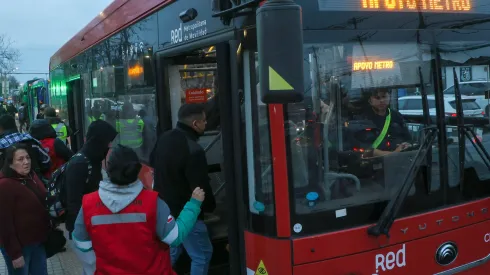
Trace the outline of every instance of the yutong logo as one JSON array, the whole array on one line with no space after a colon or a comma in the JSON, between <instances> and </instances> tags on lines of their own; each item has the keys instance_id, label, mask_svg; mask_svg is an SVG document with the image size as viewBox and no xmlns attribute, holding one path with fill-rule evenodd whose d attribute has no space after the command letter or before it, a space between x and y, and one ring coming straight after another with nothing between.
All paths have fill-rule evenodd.
<instances>
[{"instance_id":1,"label":"yutong logo","mask_svg":"<svg viewBox=\"0 0 490 275\"><path fill-rule=\"evenodd\" d=\"M458 250L457 246L453 243L452 242L448 242L441 245L436 252L436 257L435 255L436 260L440 265L445 266L451 264L456 258L458 254Z\"/></svg>"},{"instance_id":2,"label":"yutong logo","mask_svg":"<svg viewBox=\"0 0 490 275\"><path fill-rule=\"evenodd\" d=\"M393 269L397 267L400 268L406 266L406 255L405 244L403 244L401 249L400 249L396 252L391 251L385 255L381 254L377 254L375 258L375 263L376 273L372 275L377 275L382 271L392 270Z\"/></svg>"},{"instance_id":3,"label":"yutong logo","mask_svg":"<svg viewBox=\"0 0 490 275\"><path fill-rule=\"evenodd\" d=\"M448 222L452 223L456 223L460 222L463 218L471 219L478 215L483 215L488 213L488 208L483 208L478 211L479 212L471 211L466 213L466 216L452 216L451 219L443 220L445 219L441 219L435 220L435 225L440 226L447 224ZM425 230L429 227L427 226L433 227L434 225L434 224L430 224L424 223L418 225L418 229L421 231ZM402 228L401 230L403 234L407 234L409 230L408 226L407 228Z\"/></svg>"}]
</instances>

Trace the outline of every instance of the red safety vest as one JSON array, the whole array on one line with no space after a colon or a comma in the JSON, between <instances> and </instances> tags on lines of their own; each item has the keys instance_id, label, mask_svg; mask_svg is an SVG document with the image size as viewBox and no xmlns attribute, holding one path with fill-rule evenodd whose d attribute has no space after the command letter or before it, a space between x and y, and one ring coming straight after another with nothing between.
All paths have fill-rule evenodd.
<instances>
[{"instance_id":1,"label":"red safety vest","mask_svg":"<svg viewBox=\"0 0 490 275\"><path fill-rule=\"evenodd\" d=\"M158 193L143 189L133 202L115 215L104 205L100 198L98 191L84 196L82 204L85 225L92 242L92 246L96 256L96 275L128 274L162 275L176 275L172 270L169 250L168 246L159 240L156 233L157 213L157 203Z\"/></svg>"},{"instance_id":2,"label":"red safety vest","mask_svg":"<svg viewBox=\"0 0 490 275\"><path fill-rule=\"evenodd\" d=\"M41 142L43 148L47 151L49 156L51 160L51 164L50 169L43 174L47 179L51 178L53 172L60 167L65 163L65 161L57 156L54 148L55 138L47 138L39 141Z\"/></svg>"}]
</instances>

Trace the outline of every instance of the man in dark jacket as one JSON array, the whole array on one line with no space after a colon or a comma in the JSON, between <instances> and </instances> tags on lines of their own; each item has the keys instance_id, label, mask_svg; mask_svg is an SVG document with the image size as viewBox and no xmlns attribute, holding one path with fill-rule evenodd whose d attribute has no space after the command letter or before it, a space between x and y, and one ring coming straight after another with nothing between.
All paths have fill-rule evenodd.
<instances>
[{"instance_id":1,"label":"man in dark jacket","mask_svg":"<svg viewBox=\"0 0 490 275\"><path fill-rule=\"evenodd\" d=\"M97 120L89 125L86 137L86 141L81 150L68 162L67 167L64 173L64 177L66 196L66 228L71 234L74 229L74 223L82 204L83 195L97 191L99 186L99 183L102 179L102 162L105 158L109 150L109 144L113 141L117 134L116 130L108 123L101 120Z\"/></svg>"},{"instance_id":2,"label":"man in dark jacket","mask_svg":"<svg viewBox=\"0 0 490 275\"><path fill-rule=\"evenodd\" d=\"M207 195L201 207L202 211L192 231L181 246L171 249L172 265L176 262L184 247L192 260L191 274L207 274L213 250L206 226L203 221L203 212L213 212L216 206L208 175L208 168L205 151L197 142L198 138L203 134L206 127L206 121L205 106L200 104L190 104L181 106L178 113L178 122L176 128L163 134L159 139L151 156L151 163L155 170L155 177L154 190L159 192L161 198L166 201L171 211L172 215L177 216L181 212L191 195L194 188L199 187L203 189Z\"/></svg>"},{"instance_id":3,"label":"man in dark jacket","mask_svg":"<svg viewBox=\"0 0 490 275\"><path fill-rule=\"evenodd\" d=\"M0 116L0 167L3 167L4 157L4 150L14 144L21 143L25 144L29 149L29 153L31 157L33 170L37 173L40 178L42 178L42 174L49 170L51 165L51 161L49 155L43 148L40 142L34 138L30 135L25 133L19 133L16 125L15 118L7 114Z\"/></svg>"}]
</instances>

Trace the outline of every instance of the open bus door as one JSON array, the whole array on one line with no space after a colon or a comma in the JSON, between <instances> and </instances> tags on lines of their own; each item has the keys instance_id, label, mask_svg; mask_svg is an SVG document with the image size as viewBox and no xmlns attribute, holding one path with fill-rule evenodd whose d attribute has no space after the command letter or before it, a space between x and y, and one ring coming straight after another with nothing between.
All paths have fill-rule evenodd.
<instances>
[{"instance_id":1,"label":"open bus door","mask_svg":"<svg viewBox=\"0 0 490 275\"><path fill-rule=\"evenodd\" d=\"M228 268L229 258L238 257L238 254L229 254L229 242L236 242L236 235L238 231L236 221L240 219L236 214L236 195L242 193L234 191L240 186L240 181L233 172L234 158L237 154L233 153L233 127L239 129L239 119L235 116L239 114L240 104L239 97L231 86L231 79L237 78L231 75L237 70L231 69L233 54L237 50L229 51L233 44L224 41L220 43L208 44L200 43L190 48L169 52L157 53L156 65L158 83L157 103L159 107L159 120L158 127L160 133L175 127L178 120L177 115L179 109L182 104L206 104L207 124L205 133L199 142L206 152L210 181L216 201L217 206L214 213L205 213L205 220L213 247L213 256L209 274L223 274ZM184 253L176 264L175 269L180 275L189 272L190 260ZM238 109L232 111L233 106Z\"/></svg>"},{"instance_id":2,"label":"open bus door","mask_svg":"<svg viewBox=\"0 0 490 275\"><path fill-rule=\"evenodd\" d=\"M83 128L83 118L84 110L81 109L81 106L83 106L81 88L82 83L79 77L70 81L66 83L67 93L67 108L68 112L69 124L73 132L72 136L68 138L70 138L70 144L72 152L77 152L81 148L83 144L83 131L79 131Z\"/></svg>"}]
</instances>

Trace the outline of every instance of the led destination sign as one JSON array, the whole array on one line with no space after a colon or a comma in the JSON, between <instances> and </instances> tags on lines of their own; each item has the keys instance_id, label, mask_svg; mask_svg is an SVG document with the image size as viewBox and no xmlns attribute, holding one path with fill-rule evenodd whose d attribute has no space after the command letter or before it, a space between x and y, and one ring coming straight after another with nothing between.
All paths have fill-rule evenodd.
<instances>
[{"instance_id":1,"label":"led destination sign","mask_svg":"<svg viewBox=\"0 0 490 275\"><path fill-rule=\"evenodd\" d=\"M470 11L472 10L472 0L361 0L361 9L386 11L387 10L400 11L404 10L408 11L412 10L413 11Z\"/></svg>"},{"instance_id":2,"label":"led destination sign","mask_svg":"<svg viewBox=\"0 0 490 275\"><path fill-rule=\"evenodd\" d=\"M488 5L488 0L318 0L320 11L369 11L392 12L430 12L453 13L479 13L490 14L490 8Z\"/></svg>"},{"instance_id":3,"label":"led destination sign","mask_svg":"<svg viewBox=\"0 0 490 275\"><path fill-rule=\"evenodd\" d=\"M383 60L381 61L355 61L353 64L353 71L357 71L376 70L386 70L393 69L394 67L394 61L392 60Z\"/></svg>"}]
</instances>

